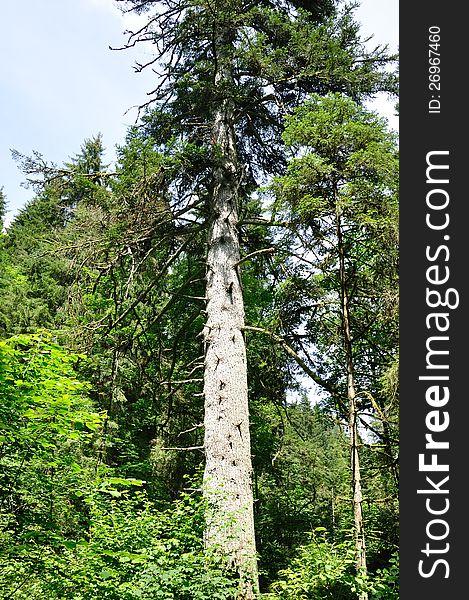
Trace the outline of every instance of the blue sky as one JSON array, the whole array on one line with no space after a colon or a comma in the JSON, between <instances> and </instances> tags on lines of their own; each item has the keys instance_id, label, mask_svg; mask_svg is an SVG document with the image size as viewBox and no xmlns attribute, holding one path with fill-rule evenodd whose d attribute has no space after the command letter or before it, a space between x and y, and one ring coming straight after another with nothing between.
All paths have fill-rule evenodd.
<instances>
[{"instance_id":1,"label":"blue sky","mask_svg":"<svg viewBox=\"0 0 469 600\"><path fill-rule=\"evenodd\" d=\"M136 25L136 17L124 18L112 0L21 0L21 2L1 2L0 19L3 25L0 40L0 183L7 197L10 219L32 195L32 191L19 186L24 178L11 157L11 148L29 156L34 149L43 154L46 159L60 164L76 154L85 139L101 133L107 150L106 161L113 162L115 145L123 141L127 127L135 122L137 114L134 107L144 101L154 82L151 71L136 74L132 66L136 60L144 60L143 49L119 52L109 50L109 46L117 47L125 42L123 31ZM363 0L355 16L362 26L363 37L374 36L371 44L389 44L391 51L397 51L399 0ZM389 118L391 127L397 130L397 119L393 117L394 107L381 97L371 106Z\"/></svg>"}]
</instances>

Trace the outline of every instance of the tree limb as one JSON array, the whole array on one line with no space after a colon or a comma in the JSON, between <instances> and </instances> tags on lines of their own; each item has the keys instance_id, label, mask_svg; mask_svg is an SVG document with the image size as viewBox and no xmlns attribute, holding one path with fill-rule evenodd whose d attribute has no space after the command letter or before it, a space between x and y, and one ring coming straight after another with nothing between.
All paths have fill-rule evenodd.
<instances>
[{"instance_id":1,"label":"tree limb","mask_svg":"<svg viewBox=\"0 0 469 600\"><path fill-rule=\"evenodd\" d=\"M312 370L295 350L288 345L284 338L265 329L259 327L245 326L241 329L245 331L250 331L262 333L269 336L273 340L281 345L284 349L313 381L329 393L335 397L340 396L340 391L334 386L320 377L316 372Z\"/></svg>"}]
</instances>

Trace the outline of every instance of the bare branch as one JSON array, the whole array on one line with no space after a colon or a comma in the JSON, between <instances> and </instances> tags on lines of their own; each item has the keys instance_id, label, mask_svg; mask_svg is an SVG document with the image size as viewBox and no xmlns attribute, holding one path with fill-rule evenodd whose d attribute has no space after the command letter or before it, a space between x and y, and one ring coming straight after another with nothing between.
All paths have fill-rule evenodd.
<instances>
[{"instance_id":1,"label":"bare branch","mask_svg":"<svg viewBox=\"0 0 469 600\"><path fill-rule=\"evenodd\" d=\"M110 329L114 328L141 302L162 278L166 274L167 270L171 265L185 249L192 240L194 236L189 237L191 238L186 239L166 262L163 266L160 272L138 296L126 310L111 324Z\"/></svg>"},{"instance_id":2,"label":"bare branch","mask_svg":"<svg viewBox=\"0 0 469 600\"><path fill-rule=\"evenodd\" d=\"M236 267L255 256L261 255L264 254L270 254L274 252L275 252L275 247L270 247L272 248L268 248L255 251L243 257L232 266Z\"/></svg>"},{"instance_id":3,"label":"bare branch","mask_svg":"<svg viewBox=\"0 0 469 600\"><path fill-rule=\"evenodd\" d=\"M205 426L204 425L203 423L200 423L186 430L180 432L177 437L179 437L184 434L189 433Z\"/></svg>"},{"instance_id":4,"label":"bare branch","mask_svg":"<svg viewBox=\"0 0 469 600\"><path fill-rule=\"evenodd\" d=\"M177 380L173 380L163 381L159 383L162 385L175 385L192 383L196 383L203 382L203 378L194 378L192 379Z\"/></svg>"},{"instance_id":5,"label":"bare branch","mask_svg":"<svg viewBox=\"0 0 469 600\"><path fill-rule=\"evenodd\" d=\"M203 450L206 448L203 446L193 446L189 447L164 447L160 448L161 450L174 451L188 451L199 450Z\"/></svg>"},{"instance_id":6,"label":"bare branch","mask_svg":"<svg viewBox=\"0 0 469 600\"><path fill-rule=\"evenodd\" d=\"M241 329L245 331L250 331L262 333L270 337L282 346L289 356L291 356L295 361L312 380L328 392L335 397L337 397L341 395L339 390L333 385L322 378L306 364L306 363L290 345L286 342L284 338L265 329L259 327L245 326Z\"/></svg>"}]
</instances>

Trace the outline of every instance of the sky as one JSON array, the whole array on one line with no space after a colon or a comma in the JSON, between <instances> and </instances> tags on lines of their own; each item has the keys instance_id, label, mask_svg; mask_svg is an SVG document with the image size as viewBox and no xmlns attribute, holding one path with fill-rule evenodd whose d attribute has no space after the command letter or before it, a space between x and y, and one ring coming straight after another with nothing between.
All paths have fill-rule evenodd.
<instances>
[{"instance_id":1,"label":"sky","mask_svg":"<svg viewBox=\"0 0 469 600\"><path fill-rule=\"evenodd\" d=\"M137 18L123 15L112 0L21 0L21 2L1 2L0 20L3 24L0 42L0 184L7 198L8 210L7 223L32 196L33 192L21 186L24 177L11 157L12 148L27 156L38 150L48 161L61 164L77 154L85 139L101 133L106 150L105 162L113 163L115 144L123 143L127 129L137 118L136 106L145 102L148 92L154 87L155 77L151 70L136 74L133 64L151 56L143 49L113 51L108 48L122 46L126 40L123 32L137 25ZM362 28L362 38L372 37L369 46L388 44L391 51L398 52L399 0L362 0L355 16ZM388 119L391 127L397 131L398 121L394 114L394 104L382 97L369 105Z\"/></svg>"}]
</instances>

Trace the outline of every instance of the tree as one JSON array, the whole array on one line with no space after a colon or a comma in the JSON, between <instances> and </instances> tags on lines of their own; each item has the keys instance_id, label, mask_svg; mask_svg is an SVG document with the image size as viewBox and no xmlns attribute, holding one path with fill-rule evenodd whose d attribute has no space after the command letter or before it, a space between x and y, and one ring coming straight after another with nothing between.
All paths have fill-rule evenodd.
<instances>
[{"instance_id":1,"label":"tree","mask_svg":"<svg viewBox=\"0 0 469 600\"><path fill-rule=\"evenodd\" d=\"M346 399L352 479L352 498L355 538L356 573L365 580L368 574L363 509L363 489L359 449L361 444L359 414L371 406L372 412L389 427L384 408L376 397L377 382L391 365L397 349L396 328L386 314L386 293L396 283L397 229L397 155L394 139L381 119L339 94L332 94L322 98L315 94L288 121L285 133L285 140L295 153L285 176L276 180L273 185L277 200L276 211L295 226L287 235L289 246L296 246L296 261L292 268L293 276L287 286L294 289L297 284L296 278L307 276L311 282L310 291L299 303L292 326L305 325L304 304L316 300L313 315L305 320L310 336L294 336L309 362L309 372L321 373L315 378L334 399L340 415L345 416L341 397ZM310 359L309 352L322 362L321 368ZM360 600L366 600L368 596L365 587L359 594Z\"/></svg>"},{"instance_id":2,"label":"tree","mask_svg":"<svg viewBox=\"0 0 469 600\"><path fill-rule=\"evenodd\" d=\"M66 163L61 167L47 163L40 153L36 152L32 157L26 157L14 150L13 154L27 178L26 183L36 193L16 215L3 238L8 284L0 282L0 292L3 308L0 320L0 329L6 334L31 332L38 328L56 328L63 324L66 314L68 288L72 281L72 265L65 253L59 252L56 243L73 219L78 205L88 203L91 197L106 194L105 184L108 178L103 172L102 155L104 151L100 135L85 141L80 152L70 163Z\"/></svg>"},{"instance_id":3,"label":"tree","mask_svg":"<svg viewBox=\"0 0 469 600\"><path fill-rule=\"evenodd\" d=\"M262 3L256 6L243 2L190 3L182 1L160 3L143 29L130 35L129 45L151 39L166 66L153 99L138 128L131 130L114 173L106 173L100 161L100 140L90 141L77 158L61 167L46 164L38 153L22 163L29 176L44 176L37 195L14 225L9 249L21 248L22 293L45 306L44 321L27 314L19 327L53 323L71 326L62 334L69 346L86 347L92 358L93 399L109 413L104 425L105 441L97 451L98 457L123 474L152 474L149 490L155 499L158 478L174 499L183 484L183 472L197 470L201 447L199 372L204 369L206 471L203 487L208 504L205 535L207 552L217 551L240 578L240 597L252 598L257 590L251 483L251 455L247 393L248 368L251 397L254 401L256 443L260 442L264 401L275 397L281 410L290 374L273 373L285 360L267 337L254 339L255 329L244 326L245 320L260 326L273 307L254 306L247 290L271 303L274 292L265 281L265 267L272 252L272 236L260 232L267 220L260 218L261 204L251 195L259 183L285 168L285 148L281 135L283 119L309 92L339 89L359 99L382 89L392 89L394 77L384 75L380 69L388 60L383 50L365 54L349 9L339 15L331 1L312 5L296 2ZM60 268L38 268L44 256L62 258ZM126 3L137 11L155 8L155 1ZM44 288L58 281L58 295L51 304ZM272 364L256 371L268 352ZM253 360L247 366L245 343ZM26 254L28 248L34 248L30 261ZM34 297L30 284L34 273Z\"/></svg>"},{"instance_id":4,"label":"tree","mask_svg":"<svg viewBox=\"0 0 469 600\"><path fill-rule=\"evenodd\" d=\"M127 47L150 40L156 44L156 57L138 69L164 62L152 101L158 102L158 108L146 118L146 127L163 146L173 140L209 149L208 157L196 182L184 182L194 197L204 200L202 215L207 226L206 319L204 328L205 466L204 493L211 507L207 514L206 542L208 547L217 547L240 575L241 597L252 598L257 588L251 480L251 469L247 372L244 337L244 307L240 270L241 259L238 235L247 199L261 178L281 169L285 161L280 133L282 117L309 92L339 89L358 98L392 86L392 77L386 77L379 69L389 60L381 49L370 54L364 52L348 10L338 16L333 2L308 3L300 2L264 2L254 5L244 1L189 2L182 0L160 2L156 11L152 1L131 0L123 3L139 13L150 11L148 22L138 31L129 34Z\"/></svg>"},{"instance_id":5,"label":"tree","mask_svg":"<svg viewBox=\"0 0 469 600\"><path fill-rule=\"evenodd\" d=\"M0 229L1 227L0 233L3 233L4 224L4 220L6 213L7 206L7 202L6 197L3 191L3 187L0 187Z\"/></svg>"}]
</instances>

